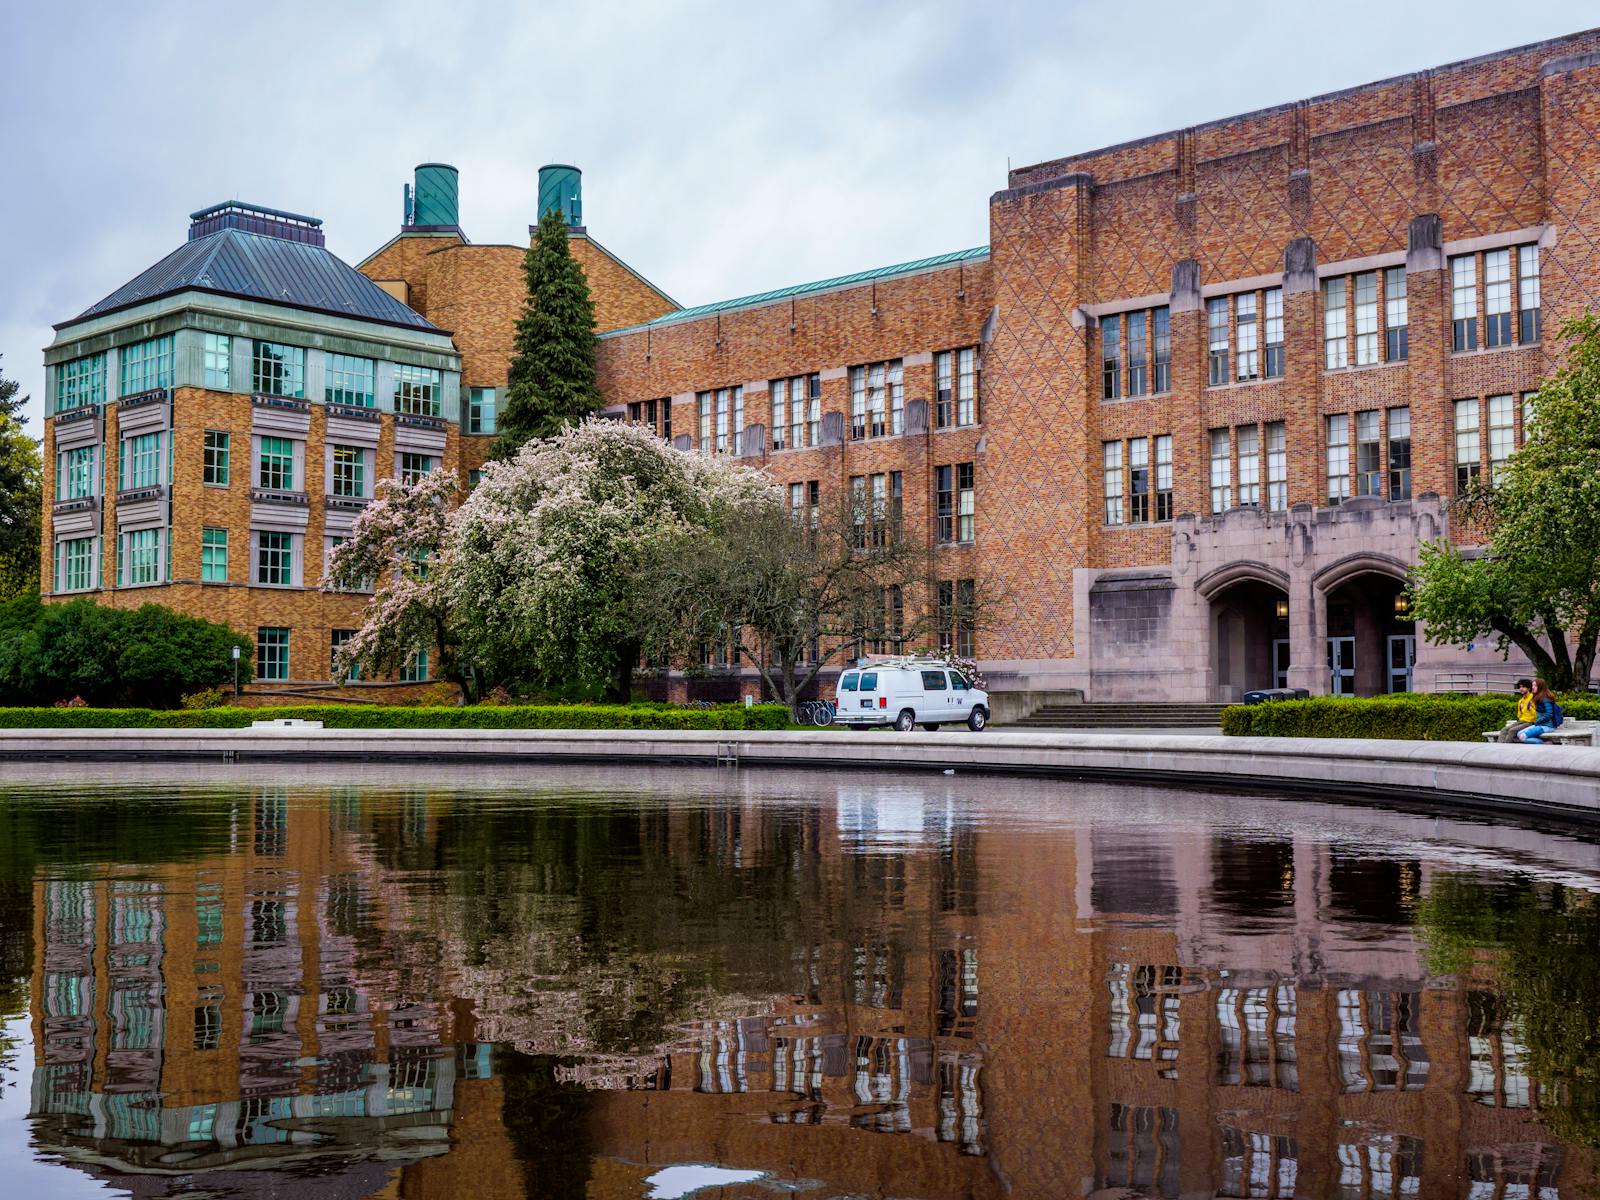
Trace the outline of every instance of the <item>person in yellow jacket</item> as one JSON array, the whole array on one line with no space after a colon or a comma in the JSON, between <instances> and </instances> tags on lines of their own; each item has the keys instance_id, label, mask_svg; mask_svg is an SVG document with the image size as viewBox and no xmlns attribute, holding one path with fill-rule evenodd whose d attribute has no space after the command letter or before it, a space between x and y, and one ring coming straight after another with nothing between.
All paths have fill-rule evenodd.
<instances>
[{"instance_id":1,"label":"person in yellow jacket","mask_svg":"<svg viewBox=\"0 0 1600 1200\"><path fill-rule=\"evenodd\" d=\"M1509 743L1516 742L1521 731L1533 725L1537 718L1537 710L1534 698L1534 688L1531 679L1523 678L1516 681L1517 702L1514 719L1505 726L1497 738L1498 742Z\"/></svg>"}]
</instances>

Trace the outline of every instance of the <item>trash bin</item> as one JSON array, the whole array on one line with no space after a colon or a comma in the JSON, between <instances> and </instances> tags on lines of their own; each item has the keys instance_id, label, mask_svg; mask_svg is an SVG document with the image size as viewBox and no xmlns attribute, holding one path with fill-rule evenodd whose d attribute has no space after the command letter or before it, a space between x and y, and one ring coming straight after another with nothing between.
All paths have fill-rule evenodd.
<instances>
[{"instance_id":1,"label":"trash bin","mask_svg":"<svg viewBox=\"0 0 1600 1200\"><path fill-rule=\"evenodd\" d=\"M1243 695L1243 704L1250 705L1294 699L1302 699L1309 698L1309 693L1307 689L1299 688L1294 689L1286 688L1255 689Z\"/></svg>"}]
</instances>

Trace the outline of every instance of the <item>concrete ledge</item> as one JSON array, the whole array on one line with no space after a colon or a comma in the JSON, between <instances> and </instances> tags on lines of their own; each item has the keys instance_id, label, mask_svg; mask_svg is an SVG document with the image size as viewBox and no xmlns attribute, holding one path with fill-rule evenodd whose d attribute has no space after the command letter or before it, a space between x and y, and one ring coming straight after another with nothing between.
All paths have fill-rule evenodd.
<instances>
[{"instance_id":1,"label":"concrete ledge","mask_svg":"<svg viewBox=\"0 0 1600 1200\"><path fill-rule=\"evenodd\" d=\"M1253 791L1306 792L1549 815L1600 823L1600 749L1457 743L1128 734L1116 736L1045 732L775 732L563 730L243 730L0 730L0 760L138 760L206 762L363 760L396 761L654 762L1015 773L1194 783Z\"/></svg>"}]
</instances>

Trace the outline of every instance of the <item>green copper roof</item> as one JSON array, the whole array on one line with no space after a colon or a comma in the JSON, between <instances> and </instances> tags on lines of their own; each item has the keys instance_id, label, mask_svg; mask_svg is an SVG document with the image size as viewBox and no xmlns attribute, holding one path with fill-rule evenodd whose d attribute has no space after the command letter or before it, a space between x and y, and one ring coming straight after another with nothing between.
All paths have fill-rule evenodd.
<instances>
[{"instance_id":1,"label":"green copper roof","mask_svg":"<svg viewBox=\"0 0 1600 1200\"><path fill-rule=\"evenodd\" d=\"M758 306L805 295L846 288L874 281L919 273L968 262L986 260L990 253L989 246L978 247L765 292L673 311L642 324L607 332L600 336L611 337L643 329L664 326L723 312Z\"/></svg>"}]
</instances>

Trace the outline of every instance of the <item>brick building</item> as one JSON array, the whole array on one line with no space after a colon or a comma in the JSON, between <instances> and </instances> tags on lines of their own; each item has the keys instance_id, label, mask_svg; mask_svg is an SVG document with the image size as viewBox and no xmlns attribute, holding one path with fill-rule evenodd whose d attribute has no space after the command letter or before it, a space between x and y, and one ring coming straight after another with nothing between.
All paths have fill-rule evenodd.
<instances>
[{"instance_id":1,"label":"brick building","mask_svg":"<svg viewBox=\"0 0 1600 1200\"><path fill-rule=\"evenodd\" d=\"M1492 473L1520 441L1526 404L1556 355L1546 331L1592 302L1600 276L1600 211L1593 182L1600 145L1600 31L1591 31L1015 170L991 200L989 246L684 310L586 235L575 169L542 171L539 209L563 207L601 315L600 385L614 415L650 423L681 447L736 456L771 473L797 512L851 494L889 509L930 548L938 594L902 602L943 606L942 638L981 657L1000 688L1082 690L1090 699L1232 699L1248 688L1284 684L1349 694L1436 687L1446 672L1514 671L1487 648L1428 647L1399 596L1422 542L1451 535L1450 500L1462 486ZM442 460L469 474L481 458L520 300L519 247L470 246L455 220L453 171L425 165L406 229L359 268L436 329L451 329L467 411L448 410ZM1009 598L1003 624L976 636L960 622L963 595L987 580ZM47 355L56 392L90 344L79 330L103 305L66 326ZM317 616L308 635L321 656L334 618ZM435 213L422 200L443 190L450 202ZM241 627L266 626L241 609Z\"/></svg>"}]
</instances>

